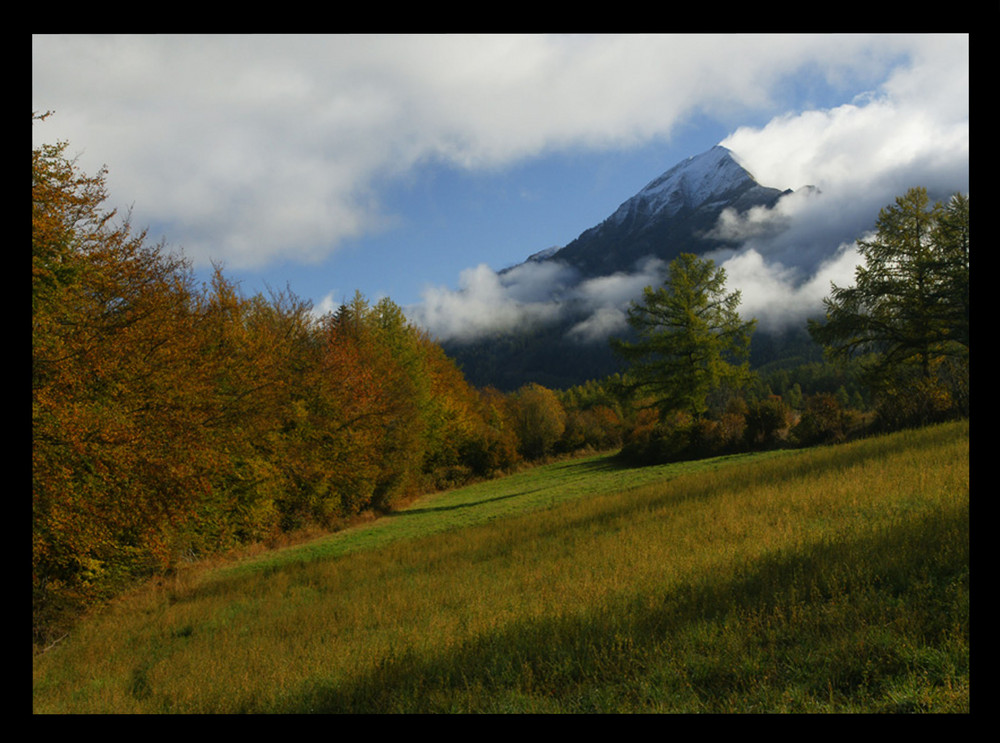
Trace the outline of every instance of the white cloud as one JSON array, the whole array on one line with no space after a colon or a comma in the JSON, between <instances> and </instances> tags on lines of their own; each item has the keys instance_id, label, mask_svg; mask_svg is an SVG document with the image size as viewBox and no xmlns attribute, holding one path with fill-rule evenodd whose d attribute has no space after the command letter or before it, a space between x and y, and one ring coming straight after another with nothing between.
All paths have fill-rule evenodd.
<instances>
[{"instance_id":1,"label":"white cloud","mask_svg":"<svg viewBox=\"0 0 1000 743\"><path fill-rule=\"evenodd\" d=\"M739 290L741 294L740 315L745 318L757 318L759 331L774 331L793 326L802 326L807 318L816 316L823 312L823 299L830 294L831 282L841 286L852 284L858 259L853 243L840 245L815 271L803 280L798 272L773 262L767 263L759 253L752 249L747 249L720 264L726 272L728 291Z\"/></svg>"},{"instance_id":2,"label":"white cloud","mask_svg":"<svg viewBox=\"0 0 1000 743\"><path fill-rule=\"evenodd\" d=\"M951 185L956 179L956 163L965 165L966 183L969 151L969 55L969 38L963 35L918 36L906 64L898 65L880 86L858 97L854 102L828 109L793 112L778 116L761 128L741 127L721 143L734 151L763 184L794 188L809 184L826 192L851 190L862 195L892 187Z\"/></svg>"},{"instance_id":3,"label":"white cloud","mask_svg":"<svg viewBox=\"0 0 1000 743\"><path fill-rule=\"evenodd\" d=\"M34 135L43 139L64 138L83 151L87 171L108 163L112 192L134 204L137 221L163 230L197 262L214 258L234 267L258 267L275 260L318 261L347 239L384 229L393 217L383 213L376 190L380 179L403 174L422 161L436 158L460 167L500 167L554 148L622 146L668 135L694 113L726 116L770 106L783 80L807 66L828 79L874 75L902 52L931 46L920 37L891 37L875 41L865 36L472 35L307 36L41 35L33 37L33 109L54 109L57 115ZM910 76L899 72L886 87L906 93L915 87ZM795 153L802 173L809 162Z\"/></svg>"},{"instance_id":4,"label":"white cloud","mask_svg":"<svg viewBox=\"0 0 1000 743\"><path fill-rule=\"evenodd\" d=\"M454 291L445 287L430 287L424 291L422 304L409 310L414 321L440 339L468 340L486 334L509 331L536 322L550 322L559 318L561 311L559 303L533 290L538 286L530 274L535 265L529 264L518 275L529 280L523 285L499 274L485 264L463 270L459 278L459 289Z\"/></svg>"},{"instance_id":5,"label":"white cloud","mask_svg":"<svg viewBox=\"0 0 1000 743\"><path fill-rule=\"evenodd\" d=\"M658 284L662 282L666 267L663 261L656 258L649 257L637 263L633 272L619 272L609 275L588 279L575 288L574 295L587 306L594 307L608 306L621 307L637 297L646 286Z\"/></svg>"},{"instance_id":6,"label":"white cloud","mask_svg":"<svg viewBox=\"0 0 1000 743\"><path fill-rule=\"evenodd\" d=\"M597 308L584 320L574 325L568 332L569 337L584 343L594 343L605 342L608 338L620 335L627 330L627 312L617 307L608 306Z\"/></svg>"},{"instance_id":7,"label":"white cloud","mask_svg":"<svg viewBox=\"0 0 1000 743\"><path fill-rule=\"evenodd\" d=\"M511 270L497 273L484 264L461 272L457 291L438 286L425 289L420 305L408 308L408 313L415 322L439 339L466 341L485 334L507 332L536 323L580 318L570 330L571 336L585 342L604 340L609 333L624 330L625 312L630 302L640 295L645 286L660 284L663 278L663 261L651 259L639 263L634 272L623 272L581 281L574 270L557 261L523 263Z\"/></svg>"}]
</instances>

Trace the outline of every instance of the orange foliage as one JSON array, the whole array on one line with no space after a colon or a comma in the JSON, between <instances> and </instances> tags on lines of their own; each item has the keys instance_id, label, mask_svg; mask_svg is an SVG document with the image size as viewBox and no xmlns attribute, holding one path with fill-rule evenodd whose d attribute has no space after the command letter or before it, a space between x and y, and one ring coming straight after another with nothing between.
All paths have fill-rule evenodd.
<instances>
[{"instance_id":1,"label":"orange foliage","mask_svg":"<svg viewBox=\"0 0 1000 743\"><path fill-rule=\"evenodd\" d=\"M365 510L383 511L422 489L451 485L508 470L523 457L543 456L555 450L566 427L567 411L553 392L537 386L510 395L470 387L454 363L388 299L371 306L359 295L334 313L316 319L309 305L288 294L243 296L217 269L207 285L196 287L189 265L131 229L130 222L105 209L104 171L88 177L64 157L65 144L32 149L32 400L33 594L36 640L52 628L62 609L84 606L121 590L129 581L173 568L178 561L277 536L279 532L317 524L328 527ZM592 407L573 417L587 443L620 431L621 421L611 408Z\"/></svg>"}]
</instances>

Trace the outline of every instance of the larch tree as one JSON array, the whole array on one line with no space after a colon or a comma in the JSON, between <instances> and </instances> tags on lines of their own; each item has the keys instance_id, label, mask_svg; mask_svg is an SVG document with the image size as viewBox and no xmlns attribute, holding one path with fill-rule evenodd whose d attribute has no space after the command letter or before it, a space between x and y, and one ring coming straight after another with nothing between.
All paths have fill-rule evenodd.
<instances>
[{"instance_id":1,"label":"larch tree","mask_svg":"<svg viewBox=\"0 0 1000 743\"><path fill-rule=\"evenodd\" d=\"M832 286L825 303L825 320L809 322L809 331L834 359L860 358L870 387L899 407L905 398L918 393L927 396L925 402L939 409L946 404L940 397L944 388L938 383L943 369L948 368L949 386L968 387L954 377L967 376L969 345L969 221L968 198L957 193L948 204L931 203L925 188L913 188L880 211L872 238L856 242L863 263L855 270L855 284L847 287Z\"/></svg>"},{"instance_id":2,"label":"larch tree","mask_svg":"<svg viewBox=\"0 0 1000 743\"><path fill-rule=\"evenodd\" d=\"M749 342L757 321L743 321L738 312L741 296L739 291L725 292L726 273L709 259L702 259L692 254L682 254L670 264L667 279L660 288L645 287L641 302L633 302L628 313L628 321L638 340L612 339L612 348L631 365L628 374L633 389L648 397L661 414L684 410L698 419L707 411L707 398L712 391L725 384L739 387L748 377Z\"/></svg>"}]
</instances>

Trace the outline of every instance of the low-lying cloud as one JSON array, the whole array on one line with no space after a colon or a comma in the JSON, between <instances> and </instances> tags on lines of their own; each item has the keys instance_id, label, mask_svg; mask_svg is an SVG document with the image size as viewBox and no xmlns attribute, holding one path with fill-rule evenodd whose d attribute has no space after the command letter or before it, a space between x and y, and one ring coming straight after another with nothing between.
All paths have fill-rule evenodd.
<instances>
[{"instance_id":1,"label":"low-lying cloud","mask_svg":"<svg viewBox=\"0 0 1000 743\"><path fill-rule=\"evenodd\" d=\"M458 291L442 287L430 288L424 292L422 304L410 310L411 318L442 340L469 341L481 336L501 332L508 332L527 325L555 322L561 317L562 309L560 303L553 299L553 292L558 291L559 282L573 275L573 271L563 264L538 264L530 263L508 273L498 273L485 264L463 270L460 275Z\"/></svg>"},{"instance_id":2,"label":"low-lying cloud","mask_svg":"<svg viewBox=\"0 0 1000 743\"><path fill-rule=\"evenodd\" d=\"M442 341L469 341L485 335L510 332L537 324L575 320L569 331L571 337L581 342L605 341L609 336L624 330L627 306L641 294L643 287L662 283L664 266L661 260L650 258L636 265L634 271L581 280L575 269L557 260L540 262L530 261L498 273L485 264L461 272L458 290L435 286L424 291L422 303L408 309L411 318Z\"/></svg>"},{"instance_id":3,"label":"low-lying cloud","mask_svg":"<svg viewBox=\"0 0 1000 743\"><path fill-rule=\"evenodd\" d=\"M742 291L741 315L757 318L761 329L778 330L820 313L832 284L852 285L857 262L856 241L874 228L879 211L914 186L924 186L934 200L947 200L952 194L969 192L968 37L930 35L869 92L842 106L779 115L762 127L740 127L722 141L762 185L795 190L770 209L757 208L741 214L726 210L709 235L736 242L737 248L705 254L727 271L727 288ZM662 265L636 268L634 272L592 279L546 300L536 294L529 308L534 317L559 317L571 308L585 317L574 325L570 335L581 341L596 340L623 329L629 301L639 297L643 286L662 283ZM476 328L511 328L517 325L517 305L508 300L518 294L518 281L513 276L495 285L505 311L493 314L478 295L464 286L454 292L438 288L425 295L425 306L414 315L445 338L461 327L465 304L475 303ZM448 324L439 323L440 311L447 304ZM520 276L531 277L532 269L528 263Z\"/></svg>"}]
</instances>

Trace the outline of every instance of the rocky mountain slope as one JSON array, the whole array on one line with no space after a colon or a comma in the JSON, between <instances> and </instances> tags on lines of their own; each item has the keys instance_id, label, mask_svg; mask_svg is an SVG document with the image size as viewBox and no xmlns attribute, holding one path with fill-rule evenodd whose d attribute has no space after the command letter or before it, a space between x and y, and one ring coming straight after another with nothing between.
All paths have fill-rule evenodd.
<instances>
[{"instance_id":1,"label":"rocky mountain slope","mask_svg":"<svg viewBox=\"0 0 1000 743\"><path fill-rule=\"evenodd\" d=\"M476 338L443 342L446 351L458 361L470 382L512 390L531 380L552 387L564 387L612 374L619 367L606 342L611 331L624 332L624 305L641 294L642 286L659 283L664 268L683 251L703 255L718 249L738 247L714 230L724 209L741 214L755 207L771 208L790 191L760 185L728 148L718 146L676 164L619 206L609 217L562 248L550 248L531 255L522 263L500 272L500 280L510 287L520 282L533 288L532 302L558 308L546 322L524 323L521 327ZM599 287L606 289L613 284L620 287L613 301L598 304L593 301ZM558 284L524 280L526 276L559 276ZM799 333L793 333L796 346L805 343ZM765 345L773 350L776 341L769 339Z\"/></svg>"},{"instance_id":2,"label":"rocky mountain slope","mask_svg":"<svg viewBox=\"0 0 1000 743\"><path fill-rule=\"evenodd\" d=\"M756 206L771 207L783 196L792 191L761 186L727 148L718 145L705 152L682 161L648 184L600 224L585 231L576 239L562 249L545 251L532 257L535 261L560 261L577 269L583 279L634 269L637 262L653 257L669 262L682 252L703 253L729 245L724 239L710 237L710 233L724 209L733 209L740 214Z\"/></svg>"}]
</instances>

